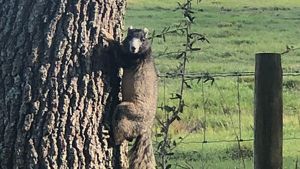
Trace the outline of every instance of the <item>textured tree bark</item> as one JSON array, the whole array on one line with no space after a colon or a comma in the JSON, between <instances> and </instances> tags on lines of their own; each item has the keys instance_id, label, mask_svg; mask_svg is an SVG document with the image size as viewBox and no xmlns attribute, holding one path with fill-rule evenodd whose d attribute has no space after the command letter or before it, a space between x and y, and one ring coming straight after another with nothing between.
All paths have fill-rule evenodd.
<instances>
[{"instance_id":1,"label":"textured tree bark","mask_svg":"<svg viewBox=\"0 0 300 169\"><path fill-rule=\"evenodd\" d=\"M9 168L111 168L120 165L112 156L119 154L111 143L109 128L109 119L112 109L117 102L119 81L117 69L108 55L101 53L95 54L95 49L102 46L104 42L99 35L101 28L104 28L116 36L114 37L120 39L126 0L76 0L72 1L62 0L55 1L41 0L0 0L0 130L0 168L4 169Z\"/></svg>"}]
</instances>

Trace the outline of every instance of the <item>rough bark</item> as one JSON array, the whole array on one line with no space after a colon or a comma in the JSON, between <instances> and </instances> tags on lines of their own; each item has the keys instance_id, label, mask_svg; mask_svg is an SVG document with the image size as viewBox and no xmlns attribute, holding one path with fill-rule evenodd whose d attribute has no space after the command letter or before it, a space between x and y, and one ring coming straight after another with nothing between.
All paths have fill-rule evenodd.
<instances>
[{"instance_id":1,"label":"rough bark","mask_svg":"<svg viewBox=\"0 0 300 169\"><path fill-rule=\"evenodd\" d=\"M0 0L0 130L0 168L4 169L9 168L113 168L116 163L114 163L113 154L118 154L111 143L109 128L106 124L109 119L112 108L116 101L118 90L118 80L116 67L113 66L108 56L101 53L96 55L94 51L104 43L99 34L102 27L114 34L116 38L120 37L123 24L123 18L126 0L92 0L72 1L60 0L56 1L40 0Z\"/></svg>"}]
</instances>

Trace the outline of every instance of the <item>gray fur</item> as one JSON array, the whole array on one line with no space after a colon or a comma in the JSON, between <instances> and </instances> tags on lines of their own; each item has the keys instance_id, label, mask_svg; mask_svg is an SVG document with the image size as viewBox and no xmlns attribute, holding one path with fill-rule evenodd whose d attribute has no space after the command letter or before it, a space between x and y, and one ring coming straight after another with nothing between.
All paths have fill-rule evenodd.
<instances>
[{"instance_id":1,"label":"gray fur","mask_svg":"<svg viewBox=\"0 0 300 169\"><path fill-rule=\"evenodd\" d=\"M120 46L119 58L121 62L120 64L123 68L122 87L122 101L115 109L113 120L113 128L115 143L118 145L126 140L130 141L135 139L135 142L129 154L129 163L130 169L154 169L156 166L151 137L151 131L155 116L157 104L157 84L158 80L154 63L151 51L151 47L150 43L147 39L147 29L136 29L130 28L126 37ZM139 38L142 43L137 53L133 53L129 48L130 41L134 38Z\"/></svg>"}]
</instances>

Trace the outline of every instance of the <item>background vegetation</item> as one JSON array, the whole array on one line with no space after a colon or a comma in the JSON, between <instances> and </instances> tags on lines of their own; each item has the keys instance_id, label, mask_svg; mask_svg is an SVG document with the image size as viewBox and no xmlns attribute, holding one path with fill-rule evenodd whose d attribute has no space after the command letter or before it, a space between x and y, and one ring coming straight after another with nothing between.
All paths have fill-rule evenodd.
<instances>
[{"instance_id":1,"label":"background vegetation","mask_svg":"<svg viewBox=\"0 0 300 169\"><path fill-rule=\"evenodd\" d=\"M187 67L187 73L213 72L243 72L254 71L254 54L260 52L282 52L286 50L286 45L300 46L300 33L300 0L270 0L262 1L256 0L250 1L226 0L205 0L198 4L194 2L196 20L193 29L206 35L210 43L201 45L202 51L193 53ZM172 158L172 163L179 168L184 166L188 168L229 168L244 168L243 160L246 168L253 168L252 142L242 142L241 149L236 142L222 142L201 144L202 141L227 140L235 140L235 133L241 133L244 140L253 138L253 76L238 78L234 77L216 78L214 86L204 82L202 93L202 84L195 82L191 83L192 89L186 90L185 97L186 108L181 120L172 124L171 137L178 138L187 136L182 143L175 148L175 154ZM136 27L146 27L159 33L165 26L175 24L182 14L172 11L178 6L175 0L129 0L125 22L127 26L132 25ZM300 138L300 77L284 77L284 138ZM181 49L184 38L176 33L166 37L166 43L158 39L154 40L153 47L157 68L161 74L175 70L179 61L172 57L160 56L160 54ZM298 156L300 157L300 140L284 140L284 168L295 168ZM160 104L164 101L171 105L176 103L170 99L170 94L176 92L180 85L176 79L161 79L160 86ZM282 60L284 72L291 72L300 71L300 50L283 55ZM239 132L238 114L237 81L241 83L239 87L240 95L240 105L242 116L241 122L242 128ZM162 118L163 114L159 109L158 117ZM242 150L243 159L240 157L240 149Z\"/></svg>"}]
</instances>

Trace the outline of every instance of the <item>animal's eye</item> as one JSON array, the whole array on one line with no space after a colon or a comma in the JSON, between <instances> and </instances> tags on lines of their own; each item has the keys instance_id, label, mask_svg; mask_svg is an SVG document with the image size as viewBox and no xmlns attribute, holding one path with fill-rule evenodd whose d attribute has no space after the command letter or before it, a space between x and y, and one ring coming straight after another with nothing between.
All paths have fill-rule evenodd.
<instances>
[{"instance_id":1,"label":"animal's eye","mask_svg":"<svg viewBox=\"0 0 300 169\"><path fill-rule=\"evenodd\" d=\"M142 36L140 40L142 41L144 41L147 40L143 37Z\"/></svg>"}]
</instances>

